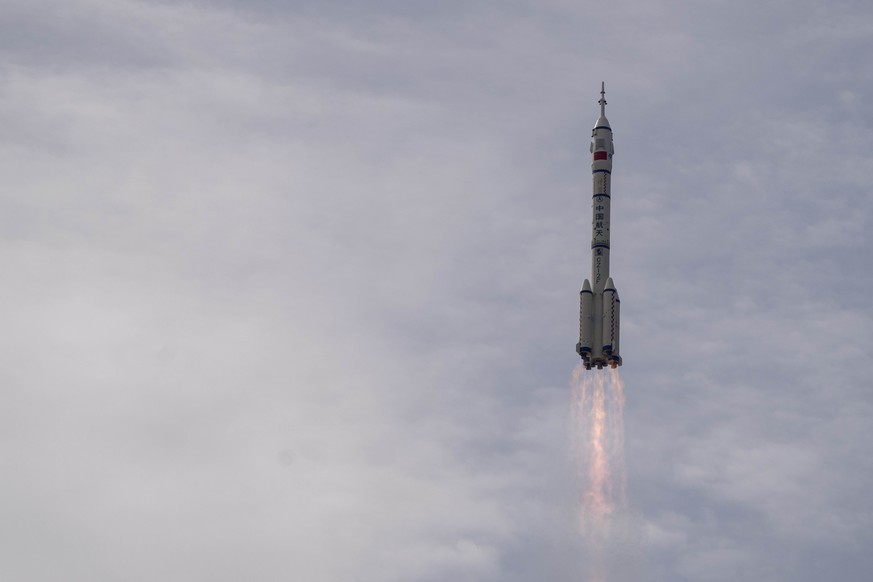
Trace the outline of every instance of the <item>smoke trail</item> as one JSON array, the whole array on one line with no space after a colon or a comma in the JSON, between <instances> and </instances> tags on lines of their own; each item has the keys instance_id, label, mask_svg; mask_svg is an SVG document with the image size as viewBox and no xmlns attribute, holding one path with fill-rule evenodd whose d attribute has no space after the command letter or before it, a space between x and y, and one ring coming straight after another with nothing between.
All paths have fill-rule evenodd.
<instances>
[{"instance_id":1,"label":"smoke trail","mask_svg":"<svg viewBox=\"0 0 873 582\"><path fill-rule=\"evenodd\" d=\"M589 580L593 582L606 582L608 578L611 547L621 534L619 521L627 512L626 473L624 458L624 437L623 412L625 400L623 383L617 369L585 371L580 364L574 371L572 384L573 390L574 444L581 485L580 498L580 528L589 551Z\"/></svg>"}]
</instances>

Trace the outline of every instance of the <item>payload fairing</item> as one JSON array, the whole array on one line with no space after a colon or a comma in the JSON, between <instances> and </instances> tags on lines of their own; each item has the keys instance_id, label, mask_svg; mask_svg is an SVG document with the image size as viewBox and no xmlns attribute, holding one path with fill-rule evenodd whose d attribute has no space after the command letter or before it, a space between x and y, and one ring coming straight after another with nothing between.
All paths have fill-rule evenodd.
<instances>
[{"instance_id":1,"label":"payload fairing","mask_svg":"<svg viewBox=\"0 0 873 582\"><path fill-rule=\"evenodd\" d=\"M605 84L601 84L600 115L593 128L590 150L592 154L593 193L592 202L592 279L584 281L580 294L580 316L579 339L576 348L586 370L594 367L601 369L607 365L614 368L622 364L619 347L620 301L613 281L609 274L611 181L612 159L614 153L612 131L605 114Z\"/></svg>"}]
</instances>

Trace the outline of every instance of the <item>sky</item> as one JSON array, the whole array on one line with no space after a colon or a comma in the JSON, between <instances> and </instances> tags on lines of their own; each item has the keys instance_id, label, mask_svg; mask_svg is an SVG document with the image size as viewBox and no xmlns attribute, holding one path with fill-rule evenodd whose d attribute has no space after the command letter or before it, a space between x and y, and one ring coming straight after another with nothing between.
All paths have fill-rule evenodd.
<instances>
[{"instance_id":1,"label":"sky","mask_svg":"<svg viewBox=\"0 0 873 582\"><path fill-rule=\"evenodd\" d=\"M603 80L615 139L611 271L621 296L630 514L615 581L681 582L863 580L873 574L873 458L873 324L873 164L873 10L866 2L498 0L249 1L5 0L0 16L0 471L0 578L36 582L305 580L313 582L580 581L586 570L577 527L578 487L571 458L570 375L577 362L578 288L590 272L590 136Z\"/></svg>"}]
</instances>

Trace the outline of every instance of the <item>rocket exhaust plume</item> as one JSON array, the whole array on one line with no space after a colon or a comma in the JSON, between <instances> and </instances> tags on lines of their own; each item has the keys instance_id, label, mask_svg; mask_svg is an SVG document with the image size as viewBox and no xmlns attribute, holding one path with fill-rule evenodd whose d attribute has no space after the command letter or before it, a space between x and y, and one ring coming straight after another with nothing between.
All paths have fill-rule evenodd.
<instances>
[{"instance_id":1,"label":"rocket exhaust plume","mask_svg":"<svg viewBox=\"0 0 873 582\"><path fill-rule=\"evenodd\" d=\"M624 388L617 369L586 372L582 363L574 371L572 384L573 392L573 413L574 443L580 480L580 529L589 552L589 579L593 582L607 582L610 547L615 538L622 537L620 520L627 514L626 475L624 460L624 428L623 424Z\"/></svg>"}]
</instances>

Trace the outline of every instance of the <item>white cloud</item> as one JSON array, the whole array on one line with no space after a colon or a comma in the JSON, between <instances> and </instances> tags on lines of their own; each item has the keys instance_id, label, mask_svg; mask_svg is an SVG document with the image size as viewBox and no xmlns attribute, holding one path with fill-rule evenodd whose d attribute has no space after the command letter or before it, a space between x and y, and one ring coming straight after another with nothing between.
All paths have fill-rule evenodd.
<instances>
[{"instance_id":1,"label":"white cloud","mask_svg":"<svg viewBox=\"0 0 873 582\"><path fill-rule=\"evenodd\" d=\"M861 265L870 247L869 117L856 103L869 84L861 58L866 20L844 3L823 17L809 7L759 6L752 17L732 2L693 8L667 2L629 11L629 4L375 4L364 10L348 4L97 2L54 3L42 10L20 2L5 10L0 156L7 193L0 205L3 316L2 503L10 509L0 532L6 576L31 580L111 580L139 572L148 579L286 579L289 571L310 580L573 580L581 570L566 427L577 288L585 272L587 139L599 80L606 80L616 141L614 272L623 300L632 504L644 518L628 520L628 540L642 530L650 579L813 579L812 555L851 578L867 569L870 470L862 447L870 428L865 372L869 361L871 277Z\"/></svg>"}]
</instances>

